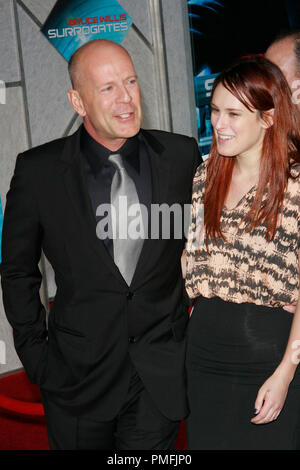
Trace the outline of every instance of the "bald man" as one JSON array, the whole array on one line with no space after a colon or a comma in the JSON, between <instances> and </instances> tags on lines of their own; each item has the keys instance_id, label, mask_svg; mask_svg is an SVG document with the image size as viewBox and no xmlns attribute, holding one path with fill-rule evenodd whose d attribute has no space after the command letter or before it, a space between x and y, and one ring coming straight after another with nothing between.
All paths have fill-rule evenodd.
<instances>
[{"instance_id":1,"label":"bald man","mask_svg":"<svg viewBox=\"0 0 300 470\"><path fill-rule=\"evenodd\" d=\"M51 449L118 449L122 450L173 449L179 423L188 413L186 398L184 365L185 349L185 330L188 319L187 307L184 303L180 262L184 244L183 206L190 203L193 177L200 160L197 144L192 138L160 131L141 129L142 113L140 90L132 60L124 48L110 41L98 40L86 44L76 51L69 64L72 87L67 94L72 107L83 119L83 124L75 134L32 149L18 156L15 171L8 194L4 219L1 273L3 296L7 317L13 329L16 350L32 383L38 384L41 389ZM42 249L55 271L57 294L46 325L46 314L39 296L41 274L38 267ZM152 209L164 205L163 217L153 220ZM172 217L168 208L175 207L180 210ZM146 230L148 224L153 230L150 235Z\"/></svg>"},{"instance_id":2,"label":"bald man","mask_svg":"<svg viewBox=\"0 0 300 470\"><path fill-rule=\"evenodd\" d=\"M265 55L267 59L276 64L280 68L286 79L291 89L295 103L300 110L300 91L299 93L300 85L300 31L296 32L291 32L281 36L272 43L268 48Z\"/></svg>"}]
</instances>

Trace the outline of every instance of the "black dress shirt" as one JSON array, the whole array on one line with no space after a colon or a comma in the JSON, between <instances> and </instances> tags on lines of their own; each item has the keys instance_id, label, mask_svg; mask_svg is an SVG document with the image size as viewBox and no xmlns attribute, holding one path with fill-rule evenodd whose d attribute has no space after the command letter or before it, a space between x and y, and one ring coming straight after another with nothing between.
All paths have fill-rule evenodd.
<instances>
[{"instance_id":1,"label":"black dress shirt","mask_svg":"<svg viewBox=\"0 0 300 470\"><path fill-rule=\"evenodd\" d=\"M97 207L101 204L110 204L110 196L112 180L116 169L108 159L111 154L118 153L122 155L125 169L128 173L135 183L140 203L146 206L149 215L151 206L152 192L151 170L149 159L141 134L128 139L118 151L113 152L102 145L93 139L83 126L82 128L80 144L83 161L83 167L88 189L96 224L105 216L96 216ZM105 237L103 241L111 256L113 256L113 240Z\"/></svg>"}]
</instances>

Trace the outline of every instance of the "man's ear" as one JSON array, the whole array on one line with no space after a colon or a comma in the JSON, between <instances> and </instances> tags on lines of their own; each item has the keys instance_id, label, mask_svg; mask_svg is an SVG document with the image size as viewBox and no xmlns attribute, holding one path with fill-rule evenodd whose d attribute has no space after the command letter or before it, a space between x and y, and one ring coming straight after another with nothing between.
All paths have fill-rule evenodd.
<instances>
[{"instance_id":1,"label":"man's ear","mask_svg":"<svg viewBox=\"0 0 300 470\"><path fill-rule=\"evenodd\" d=\"M68 93L68 98L71 105L74 110L82 117L84 117L86 114L85 108L79 93L78 91L73 89L69 89L67 95Z\"/></svg>"},{"instance_id":2,"label":"man's ear","mask_svg":"<svg viewBox=\"0 0 300 470\"><path fill-rule=\"evenodd\" d=\"M274 108L271 109L262 113L262 124L263 128L267 129L273 125Z\"/></svg>"}]
</instances>

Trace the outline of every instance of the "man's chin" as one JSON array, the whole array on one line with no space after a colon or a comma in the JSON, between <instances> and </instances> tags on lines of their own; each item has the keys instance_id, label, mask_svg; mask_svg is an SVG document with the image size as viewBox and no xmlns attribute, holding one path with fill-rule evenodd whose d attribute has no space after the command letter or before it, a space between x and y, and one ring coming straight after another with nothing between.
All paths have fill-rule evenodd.
<instances>
[{"instance_id":1,"label":"man's chin","mask_svg":"<svg viewBox=\"0 0 300 470\"><path fill-rule=\"evenodd\" d=\"M133 128L121 131L118 133L118 137L124 139L132 138L133 137L138 134L140 130L140 126L136 126Z\"/></svg>"}]
</instances>

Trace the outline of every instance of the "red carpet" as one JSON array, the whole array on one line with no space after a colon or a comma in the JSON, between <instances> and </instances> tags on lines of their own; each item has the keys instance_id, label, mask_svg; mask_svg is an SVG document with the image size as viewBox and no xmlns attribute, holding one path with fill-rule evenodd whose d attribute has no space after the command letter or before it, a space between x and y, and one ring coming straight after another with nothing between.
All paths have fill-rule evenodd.
<instances>
[{"instance_id":1,"label":"red carpet","mask_svg":"<svg viewBox=\"0 0 300 470\"><path fill-rule=\"evenodd\" d=\"M44 412L41 402L40 392L38 387L30 383L24 370L4 377L0 377L0 450L49 450L45 421ZM176 450L184 450L186 447L185 430L185 423L182 421L175 447Z\"/></svg>"},{"instance_id":2,"label":"red carpet","mask_svg":"<svg viewBox=\"0 0 300 470\"><path fill-rule=\"evenodd\" d=\"M43 407L41 403L40 392L38 386L31 385L24 371L16 373L0 378L0 450L49 450Z\"/></svg>"}]
</instances>

